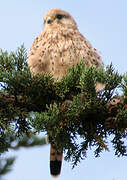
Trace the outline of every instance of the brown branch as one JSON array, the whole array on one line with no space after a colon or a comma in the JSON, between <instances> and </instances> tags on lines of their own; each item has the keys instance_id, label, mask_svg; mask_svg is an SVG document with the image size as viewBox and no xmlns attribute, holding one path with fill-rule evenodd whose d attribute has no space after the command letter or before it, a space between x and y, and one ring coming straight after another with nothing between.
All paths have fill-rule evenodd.
<instances>
[{"instance_id":1,"label":"brown branch","mask_svg":"<svg viewBox=\"0 0 127 180\"><path fill-rule=\"evenodd\" d=\"M105 127L108 129L117 129L119 126L120 121L115 119L116 118L112 118L115 117L119 109L122 108L123 110L127 109L127 105L125 104L124 103L124 98L121 96L114 96L110 102L106 105L107 113L107 117L105 121ZM127 119L123 121L122 124L122 128L125 128L126 130L127 126Z\"/></svg>"},{"instance_id":2,"label":"brown branch","mask_svg":"<svg viewBox=\"0 0 127 180\"><path fill-rule=\"evenodd\" d=\"M27 112L34 111L38 111L38 112L40 111L40 107L37 106L37 104L33 103L32 102L25 99L18 99L13 96L6 95L0 94L0 109L5 108L10 105L10 106L15 107L26 110Z\"/></svg>"},{"instance_id":3,"label":"brown branch","mask_svg":"<svg viewBox=\"0 0 127 180\"><path fill-rule=\"evenodd\" d=\"M35 111L40 112L44 110L44 104L39 104L35 102L31 102L30 100L23 98L16 98L13 96L6 95L0 94L0 111L2 111L2 109L6 109L7 106L11 106L17 108L15 109L20 109L22 112L22 110L28 112ZM118 112L119 108L121 108L125 110L127 109L127 105L125 104L124 103L124 98L121 96L114 96L110 102L106 105L106 109L107 115L105 122L105 128L108 129L116 129L120 126L119 125L120 122L114 118ZM127 119L122 122L122 128L127 128ZM68 105L68 101L66 100L63 104L62 106L66 104L67 103ZM70 104L70 101L69 102Z\"/></svg>"}]
</instances>

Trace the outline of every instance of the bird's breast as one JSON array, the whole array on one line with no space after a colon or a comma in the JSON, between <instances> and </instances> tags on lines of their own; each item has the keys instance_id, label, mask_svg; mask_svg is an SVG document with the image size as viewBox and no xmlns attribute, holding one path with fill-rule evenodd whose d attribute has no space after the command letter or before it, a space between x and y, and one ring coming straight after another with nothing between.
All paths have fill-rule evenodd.
<instances>
[{"instance_id":1,"label":"bird's breast","mask_svg":"<svg viewBox=\"0 0 127 180\"><path fill-rule=\"evenodd\" d=\"M37 38L35 42L34 42L30 52L31 54L28 60L28 63L30 67L32 72L35 74L39 73L43 73L52 74L55 79L59 79L60 80L67 72L68 68L69 68L74 65L75 66L79 61L84 60L85 64L88 66L92 64L96 66L96 68L100 62L101 64L101 60L100 57L92 47L88 41L79 33L74 31L69 34L64 33L59 31L57 32L55 31L50 33L46 32L45 32Z\"/></svg>"}]
</instances>

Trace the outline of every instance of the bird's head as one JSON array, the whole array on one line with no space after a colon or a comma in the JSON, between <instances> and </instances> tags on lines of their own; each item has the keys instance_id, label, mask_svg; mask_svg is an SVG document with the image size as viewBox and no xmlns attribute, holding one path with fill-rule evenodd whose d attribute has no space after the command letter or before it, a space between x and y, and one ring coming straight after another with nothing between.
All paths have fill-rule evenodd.
<instances>
[{"instance_id":1,"label":"bird's head","mask_svg":"<svg viewBox=\"0 0 127 180\"><path fill-rule=\"evenodd\" d=\"M44 28L58 28L62 26L63 27L68 28L77 29L77 25L75 21L69 13L60 9L56 8L54 9L52 9L47 12L44 17Z\"/></svg>"}]
</instances>

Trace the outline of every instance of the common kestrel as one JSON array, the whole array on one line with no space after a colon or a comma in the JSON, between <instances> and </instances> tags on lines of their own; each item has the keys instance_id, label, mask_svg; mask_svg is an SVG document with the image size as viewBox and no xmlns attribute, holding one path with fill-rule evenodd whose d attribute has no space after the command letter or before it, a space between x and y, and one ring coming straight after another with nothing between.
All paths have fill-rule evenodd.
<instances>
[{"instance_id":1,"label":"common kestrel","mask_svg":"<svg viewBox=\"0 0 127 180\"><path fill-rule=\"evenodd\" d=\"M30 50L28 58L28 65L32 74L34 75L44 73L53 75L54 79L59 80L66 74L68 69L72 66L76 66L76 64L82 60L83 60L87 67L88 66L92 65L95 67L102 67L103 65L101 58L95 48L93 48L91 44L88 41L79 31L76 23L72 16L67 12L57 8L56 9L52 9L48 11L44 17L44 25L42 33L35 39ZM52 175L56 176L60 174L62 161L62 152L61 152L51 144L50 149L50 169L51 175Z\"/></svg>"}]
</instances>

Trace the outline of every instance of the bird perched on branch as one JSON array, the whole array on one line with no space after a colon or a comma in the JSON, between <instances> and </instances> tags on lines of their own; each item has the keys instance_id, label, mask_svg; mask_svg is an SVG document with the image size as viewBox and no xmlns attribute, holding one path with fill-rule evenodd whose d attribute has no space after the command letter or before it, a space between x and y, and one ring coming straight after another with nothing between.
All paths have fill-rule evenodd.
<instances>
[{"instance_id":1,"label":"bird perched on branch","mask_svg":"<svg viewBox=\"0 0 127 180\"><path fill-rule=\"evenodd\" d=\"M44 17L44 25L43 30L39 36L35 39L30 50L28 58L28 65L32 74L34 75L44 73L48 74L52 74L55 80L61 80L64 75L66 75L67 72L70 67L78 65L76 64L82 60L83 60L86 66L88 66L88 67L92 65L97 68L102 67L103 65L101 58L95 48L93 48L91 44L88 41L79 31L76 23L72 16L67 12L57 8L56 9L52 9L48 11ZM62 161L62 152L51 144L50 149L50 169L51 175L52 175L56 176L60 174ZM101 89L99 86L96 88Z\"/></svg>"}]
</instances>

